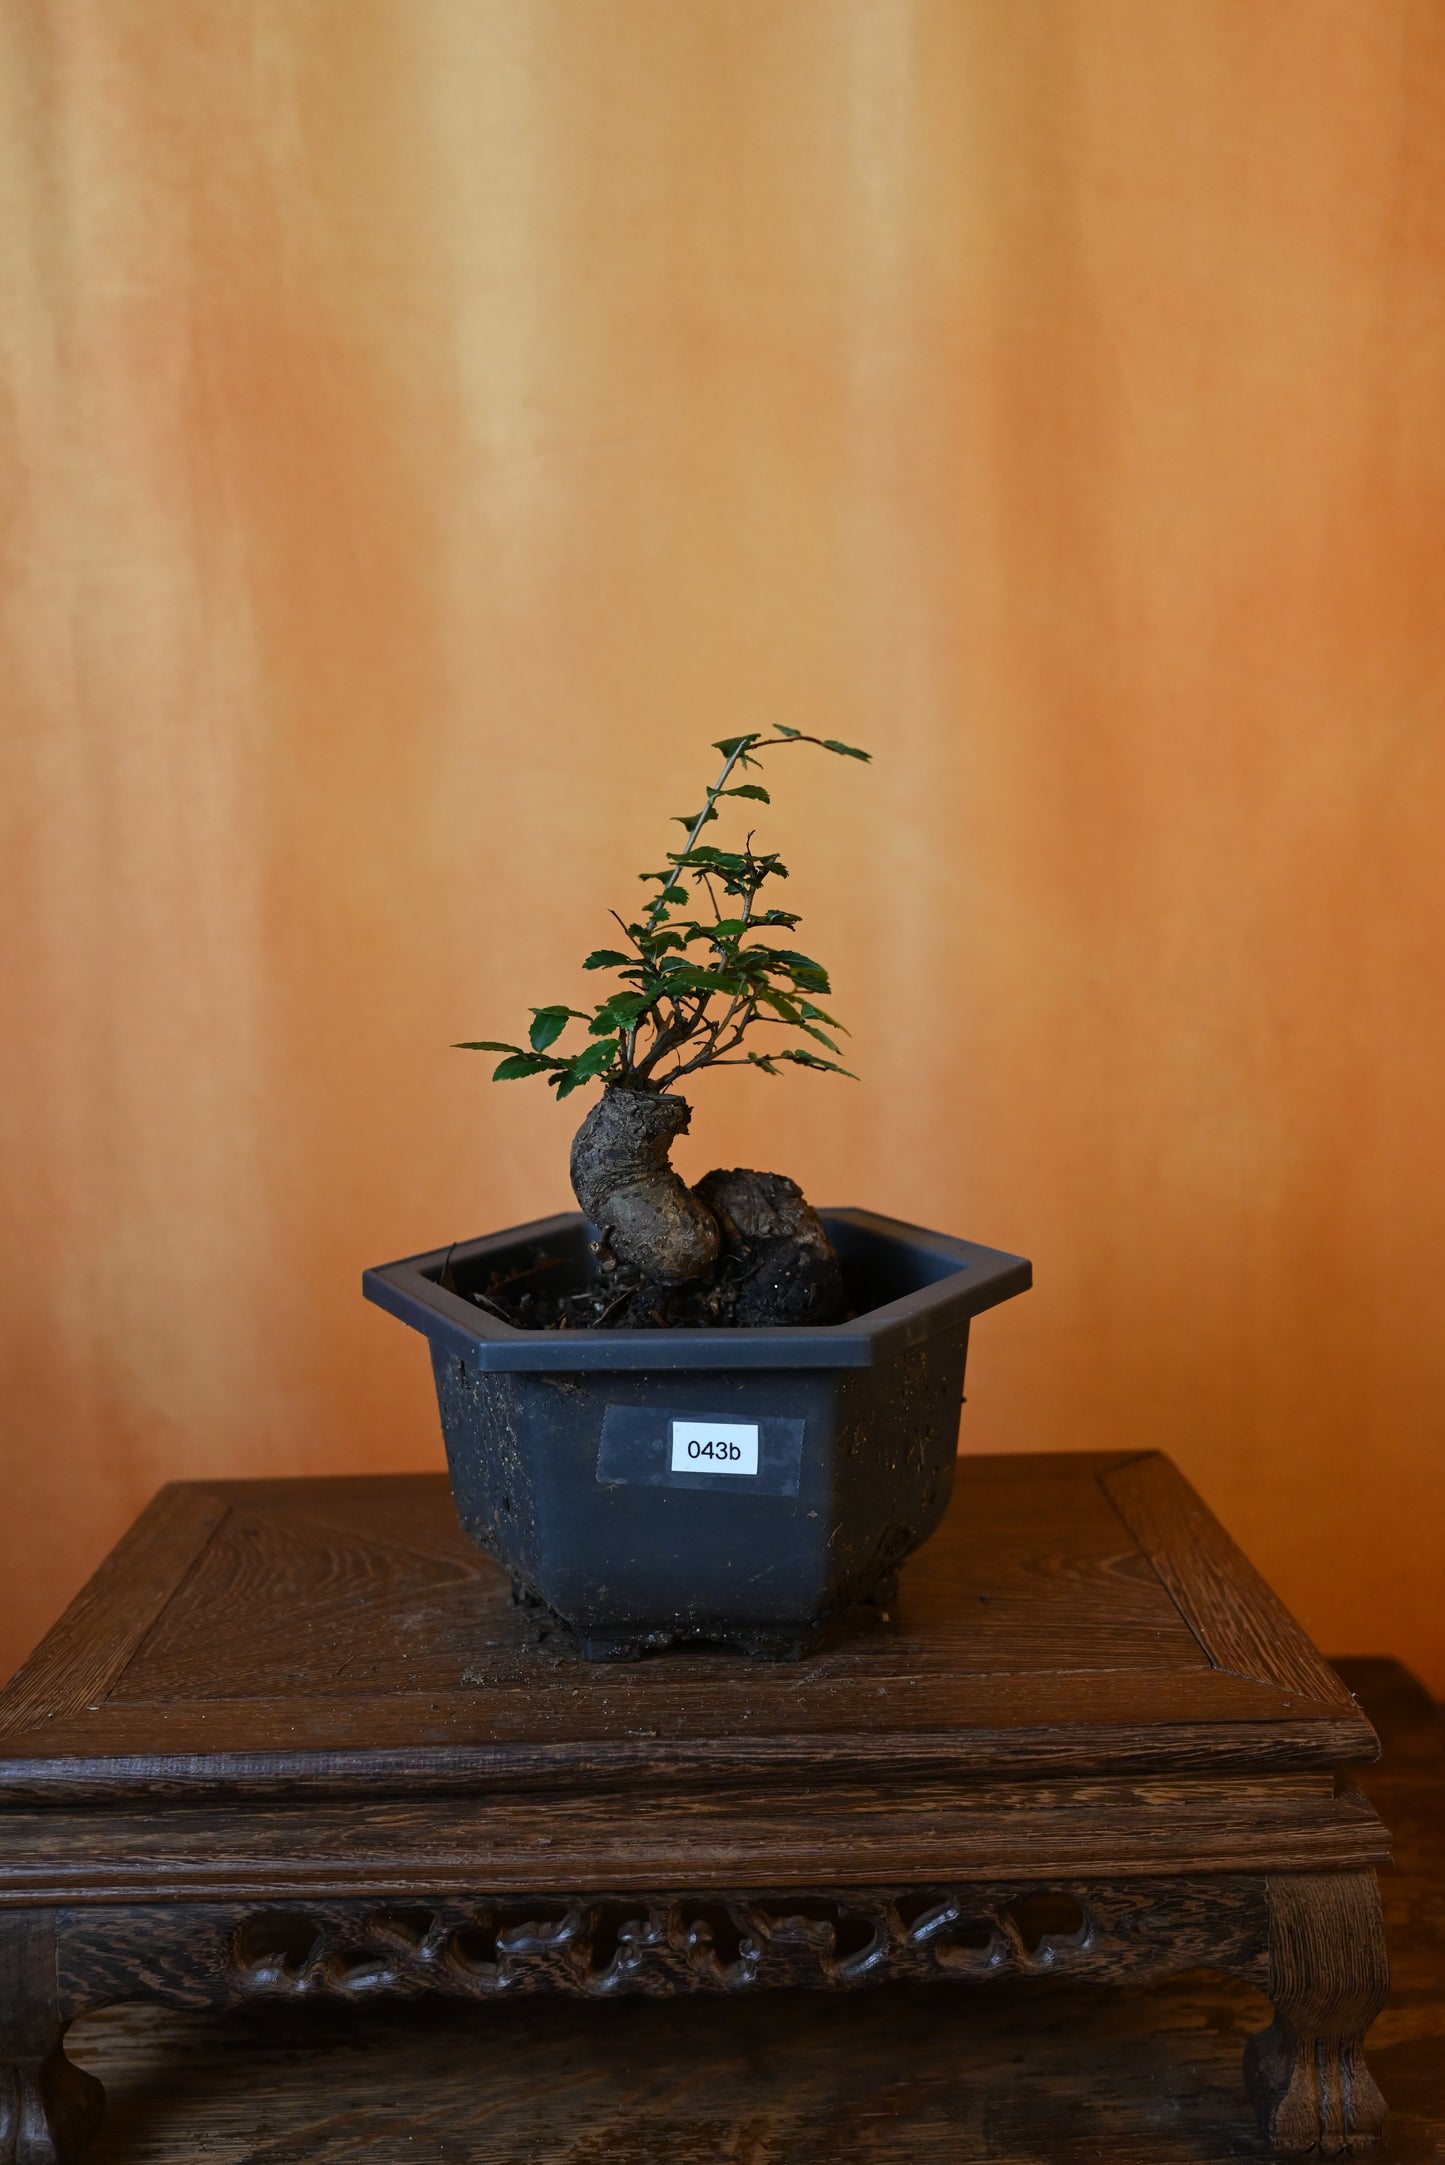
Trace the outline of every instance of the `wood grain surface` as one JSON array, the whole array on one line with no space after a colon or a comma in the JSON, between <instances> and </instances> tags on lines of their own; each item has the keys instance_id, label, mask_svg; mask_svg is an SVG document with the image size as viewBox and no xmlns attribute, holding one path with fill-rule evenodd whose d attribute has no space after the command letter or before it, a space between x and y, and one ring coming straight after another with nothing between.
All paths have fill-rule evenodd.
<instances>
[{"instance_id":1,"label":"wood grain surface","mask_svg":"<svg viewBox=\"0 0 1445 2165\"><path fill-rule=\"evenodd\" d=\"M909 1565L890 1613L846 1620L819 1652L796 1664L747 1664L706 1652L629 1665L586 1664L543 1614L514 1606L504 1575L459 1534L445 1481L428 1476L210 1485L169 1491L161 1509L184 1522L168 1577L144 1529L79 1599L0 1700L0 1798L115 1798L175 1793L387 1790L652 1778L869 1780L1044 1770L1256 1769L1330 1765L1373 1749L1368 1723L1165 1459L1062 1455L964 1460L946 1525ZM1141 1523L1127 1522L1108 1486L1128 1476L1126 1503Z\"/></svg>"},{"instance_id":2,"label":"wood grain surface","mask_svg":"<svg viewBox=\"0 0 1445 2165\"><path fill-rule=\"evenodd\" d=\"M1369 2147L1388 2130L1388 2107L1362 2051L1364 2038L1387 1999L1390 1979L1377 1874L1372 1873L1281 1874L1268 1882L1270 2027L1250 2042L1245 2061L1246 2079L1263 2128L1277 2151L1338 2156Z\"/></svg>"},{"instance_id":3,"label":"wood grain surface","mask_svg":"<svg viewBox=\"0 0 1445 2165\"><path fill-rule=\"evenodd\" d=\"M328 1697L445 1691L535 1679L536 1629L527 1615L511 1615L508 1583L454 1526L424 1482L373 1488L348 1511L341 1483L278 1484L251 1499L243 1489L116 1685L115 1702L180 1702L196 1696L271 1697ZM794 1688L801 1672L812 1682L865 1673L967 1676L1123 1669L1174 1675L1211 1667L1146 1556L1146 1546L1120 1519L1090 1466L1054 1474L1031 1461L987 1482L965 1465L949 1537L911 1562L897 1615L882 1633L870 1618L807 1662L778 1670ZM218 1619L246 1645L246 1663L217 1676L215 1632ZM715 1684L720 1658L683 1655L666 1673ZM975 1523L986 1512L986 1547ZM656 1675L655 1661L634 1673Z\"/></svg>"},{"instance_id":4,"label":"wood grain surface","mask_svg":"<svg viewBox=\"0 0 1445 2165\"><path fill-rule=\"evenodd\" d=\"M59 1920L53 1911L13 1911L0 1924L0 2160L5 2165L67 2165L87 2149L104 2113L103 2087L94 2076L76 2067L64 2054L59 1974Z\"/></svg>"},{"instance_id":5,"label":"wood grain surface","mask_svg":"<svg viewBox=\"0 0 1445 2165\"><path fill-rule=\"evenodd\" d=\"M964 2157L985 2165L1218 2165L1263 2154L1239 2084L1243 2044L1270 2016L1263 1994L1244 1983L1197 1975L1145 1990L1098 1992L1047 1980L977 1992L905 1987L847 1998L782 1993L762 2001L600 2004L533 1999L503 2009L433 2001L370 2008L284 2005L224 2016L121 2006L80 2020L70 2035L72 2057L105 2080L111 2106L94 2165L397 2165L658 2165L956 2165ZM1369 2040L1370 2062L1392 2106L1391 2165L1426 2165L1445 2152L1445 1733L1439 1709L1392 1663L1341 1664L1380 1727L1386 1754L1358 1777L1395 1832L1398 1868L1382 1880L1394 1988Z\"/></svg>"},{"instance_id":6,"label":"wood grain surface","mask_svg":"<svg viewBox=\"0 0 1445 2165\"><path fill-rule=\"evenodd\" d=\"M1214 1665L1238 1675L1272 1683L1299 1699L1349 1707L1349 1694L1277 1596L1166 1458L1155 1452L1108 1470L1100 1483L1149 1557L1152 1566Z\"/></svg>"},{"instance_id":7,"label":"wood grain surface","mask_svg":"<svg viewBox=\"0 0 1445 2165\"><path fill-rule=\"evenodd\" d=\"M1359 1791L1204 1782L1147 1789L1105 1783L1065 1800L985 1785L979 1793L938 1784L692 1792L636 1799L620 1792L538 1793L530 1797L205 1808L173 1804L145 1811L11 1811L0 1814L0 1905L283 1896L288 1892L414 1896L457 1890L763 1886L1066 1873L1107 1876L1347 1867L1388 1861L1388 1835Z\"/></svg>"},{"instance_id":8,"label":"wood grain surface","mask_svg":"<svg viewBox=\"0 0 1445 2165\"><path fill-rule=\"evenodd\" d=\"M0 1695L0 1737L33 1721L98 1710L186 1577L193 1560L203 1553L225 1518L225 1507L208 1488L197 1484L170 1484L158 1493L65 1612L63 1628L49 1634Z\"/></svg>"}]
</instances>

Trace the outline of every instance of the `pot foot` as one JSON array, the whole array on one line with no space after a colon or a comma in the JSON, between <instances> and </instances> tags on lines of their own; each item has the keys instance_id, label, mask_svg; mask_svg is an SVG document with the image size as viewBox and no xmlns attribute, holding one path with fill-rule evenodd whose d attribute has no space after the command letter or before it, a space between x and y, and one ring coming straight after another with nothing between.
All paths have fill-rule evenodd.
<instances>
[{"instance_id":1,"label":"pot foot","mask_svg":"<svg viewBox=\"0 0 1445 2165\"><path fill-rule=\"evenodd\" d=\"M822 1629L785 1626L714 1627L664 1626L617 1632L568 1632L581 1658L593 1662L629 1662L668 1650L724 1653L755 1661L792 1662L801 1659L819 1644Z\"/></svg>"}]
</instances>

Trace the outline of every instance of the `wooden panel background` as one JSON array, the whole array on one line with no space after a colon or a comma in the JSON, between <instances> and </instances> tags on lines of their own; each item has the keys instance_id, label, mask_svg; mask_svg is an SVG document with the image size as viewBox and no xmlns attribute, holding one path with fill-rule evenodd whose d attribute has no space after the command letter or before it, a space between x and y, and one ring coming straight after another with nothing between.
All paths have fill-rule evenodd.
<instances>
[{"instance_id":1,"label":"wooden panel background","mask_svg":"<svg viewBox=\"0 0 1445 2165\"><path fill-rule=\"evenodd\" d=\"M1318 1639L1400 1652L1441 1688L1445 1223L1441 626L1445 613L1445 12L1423 0L523 0L15 0L0 13L0 704L0 1145L4 1159L0 1385L0 1667L19 1656L161 1478L436 1465L424 1355L357 1295L361 1266L564 1204L567 1118L534 1089L492 1090L451 1039L509 1032L527 999L561 998L718 734L776 718L871 743L878 766L780 771L776 827L855 1042L863 1083L722 1077L700 1092L687 1164L771 1162L823 1199L863 1202L1032 1254L1038 1290L977 1328L965 1447L1168 1448Z\"/></svg>"}]
</instances>

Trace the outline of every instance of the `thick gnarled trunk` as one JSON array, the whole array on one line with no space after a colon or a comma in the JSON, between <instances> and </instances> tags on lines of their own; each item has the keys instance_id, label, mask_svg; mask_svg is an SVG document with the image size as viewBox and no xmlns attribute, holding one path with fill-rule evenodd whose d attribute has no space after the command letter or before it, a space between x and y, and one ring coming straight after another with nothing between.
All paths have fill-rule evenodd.
<instances>
[{"instance_id":1,"label":"thick gnarled trunk","mask_svg":"<svg viewBox=\"0 0 1445 2165\"><path fill-rule=\"evenodd\" d=\"M717 1220L669 1163L672 1140L688 1130L691 1109L680 1096L610 1086L588 1115L574 1138L569 1162L573 1189L583 1213L596 1225L614 1254L651 1283L668 1288L697 1279L714 1266L721 1246Z\"/></svg>"},{"instance_id":2,"label":"thick gnarled trunk","mask_svg":"<svg viewBox=\"0 0 1445 2165\"><path fill-rule=\"evenodd\" d=\"M826 1324L841 1321L848 1312L840 1266L824 1226L795 1183L783 1175L742 1169L714 1170L690 1189L670 1163L670 1144L690 1126L690 1107L677 1095L615 1086L607 1088L576 1134L571 1153L572 1184L580 1206L602 1236L605 1252L641 1283L621 1320L736 1325Z\"/></svg>"}]
</instances>

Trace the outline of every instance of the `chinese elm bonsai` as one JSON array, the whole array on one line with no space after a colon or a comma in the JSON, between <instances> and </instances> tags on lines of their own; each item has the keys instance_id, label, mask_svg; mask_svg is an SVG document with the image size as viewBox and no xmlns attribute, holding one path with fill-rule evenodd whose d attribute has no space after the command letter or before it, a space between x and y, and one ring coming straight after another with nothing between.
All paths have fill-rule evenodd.
<instances>
[{"instance_id":1,"label":"chinese elm bonsai","mask_svg":"<svg viewBox=\"0 0 1445 2165\"><path fill-rule=\"evenodd\" d=\"M498 1284L476 1298L508 1321L546 1327L631 1327L836 1323L848 1314L839 1263L823 1225L794 1182L782 1174L717 1169L690 1188L670 1162L671 1144L690 1127L691 1107L675 1086L709 1068L743 1064L775 1077L783 1063L848 1076L836 1058L838 1023L815 1001L831 992L827 972L809 956L773 941L795 931L797 915L765 903L765 890L788 875L778 854L758 849L750 832L739 849L722 849L701 840L728 800L770 803L766 788L743 774L763 767L763 754L805 743L866 762L868 753L779 725L771 735L751 733L718 742L723 764L699 812L679 817L685 845L640 879L657 890L636 922L613 913L629 944L589 953L583 968L615 972L616 986L590 1013L559 1004L533 1008L528 1047L481 1040L459 1048L501 1053L494 1080L544 1075L561 1100L596 1079L604 1091L580 1126L571 1148L571 1183L584 1214L598 1230L600 1278L583 1292L551 1299ZM569 1054L560 1044L572 1024L585 1025L588 1042Z\"/></svg>"}]
</instances>

